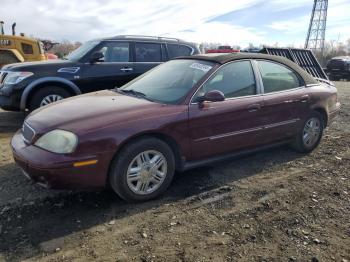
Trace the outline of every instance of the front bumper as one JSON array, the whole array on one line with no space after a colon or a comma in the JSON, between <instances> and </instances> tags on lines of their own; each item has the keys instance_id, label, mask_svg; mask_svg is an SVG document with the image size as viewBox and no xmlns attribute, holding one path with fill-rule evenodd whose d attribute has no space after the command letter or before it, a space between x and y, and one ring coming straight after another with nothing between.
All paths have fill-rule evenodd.
<instances>
[{"instance_id":1,"label":"front bumper","mask_svg":"<svg viewBox=\"0 0 350 262\"><path fill-rule=\"evenodd\" d=\"M3 110L15 111L19 111L20 109L20 104L19 99L16 95L8 96L4 96L0 94L0 108L5 109Z\"/></svg>"},{"instance_id":2,"label":"front bumper","mask_svg":"<svg viewBox=\"0 0 350 262\"><path fill-rule=\"evenodd\" d=\"M334 77L342 78L346 78L350 77L350 71L342 70L329 70L328 73L329 76Z\"/></svg>"},{"instance_id":3,"label":"front bumper","mask_svg":"<svg viewBox=\"0 0 350 262\"><path fill-rule=\"evenodd\" d=\"M15 85L7 85L1 84L0 87L0 108L5 109L3 110L18 111L20 110L20 103L22 94L27 84L26 82L21 82Z\"/></svg>"},{"instance_id":4,"label":"front bumper","mask_svg":"<svg viewBox=\"0 0 350 262\"><path fill-rule=\"evenodd\" d=\"M62 154L57 154L49 152L32 145L28 145L24 142L20 131L18 131L11 140L13 155L15 161L22 169L25 175L29 177L33 181L46 187L54 189L91 189L102 188L106 186L107 176L110 162L112 157L111 153L96 154L83 157L74 157ZM77 167L72 166L75 162L90 160L92 159L96 159L99 161L96 164Z\"/></svg>"}]
</instances>

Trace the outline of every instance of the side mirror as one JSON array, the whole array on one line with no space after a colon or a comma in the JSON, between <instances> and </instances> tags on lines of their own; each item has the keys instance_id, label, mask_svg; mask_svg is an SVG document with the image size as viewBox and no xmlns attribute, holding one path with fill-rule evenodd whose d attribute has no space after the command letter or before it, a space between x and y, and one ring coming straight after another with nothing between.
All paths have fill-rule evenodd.
<instances>
[{"instance_id":1,"label":"side mirror","mask_svg":"<svg viewBox=\"0 0 350 262\"><path fill-rule=\"evenodd\" d=\"M94 52L90 58L90 63L100 62L102 58L103 59L104 58L104 54L101 52L95 52L95 54Z\"/></svg>"},{"instance_id":2,"label":"side mirror","mask_svg":"<svg viewBox=\"0 0 350 262\"><path fill-rule=\"evenodd\" d=\"M201 106L205 101L214 102L218 102L223 101L225 100L225 96L221 91L217 90L211 90L213 91L209 91L203 96L198 98L198 101Z\"/></svg>"}]
</instances>

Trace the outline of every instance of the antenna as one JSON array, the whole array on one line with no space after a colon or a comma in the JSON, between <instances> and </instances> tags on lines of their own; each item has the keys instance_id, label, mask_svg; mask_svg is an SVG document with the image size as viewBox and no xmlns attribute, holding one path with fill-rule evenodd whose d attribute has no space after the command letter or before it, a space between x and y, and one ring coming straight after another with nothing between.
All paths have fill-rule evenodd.
<instances>
[{"instance_id":1,"label":"antenna","mask_svg":"<svg viewBox=\"0 0 350 262\"><path fill-rule=\"evenodd\" d=\"M314 3L310 21L309 27L305 44L305 49L311 49L315 54L315 51L321 52L323 58L324 50L325 36L327 16L328 0L314 0Z\"/></svg>"}]
</instances>

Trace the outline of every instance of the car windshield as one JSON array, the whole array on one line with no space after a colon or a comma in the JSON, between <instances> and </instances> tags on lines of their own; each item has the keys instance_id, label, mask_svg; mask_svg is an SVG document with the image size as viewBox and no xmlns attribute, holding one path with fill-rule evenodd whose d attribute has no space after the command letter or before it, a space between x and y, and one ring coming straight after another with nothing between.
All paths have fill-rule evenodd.
<instances>
[{"instance_id":1,"label":"car windshield","mask_svg":"<svg viewBox=\"0 0 350 262\"><path fill-rule=\"evenodd\" d=\"M119 90L122 92L134 94L142 94L142 97L154 101L167 104L175 104L185 96L199 80L207 74L209 70L213 67L214 63L206 61L187 59L189 60L182 59L177 60L173 60L158 66L150 71L144 74L120 88Z\"/></svg>"},{"instance_id":2,"label":"car windshield","mask_svg":"<svg viewBox=\"0 0 350 262\"><path fill-rule=\"evenodd\" d=\"M75 50L64 58L72 61L77 61L83 57L86 54L93 48L100 43L100 41L94 40L93 41L89 41L85 43Z\"/></svg>"}]
</instances>

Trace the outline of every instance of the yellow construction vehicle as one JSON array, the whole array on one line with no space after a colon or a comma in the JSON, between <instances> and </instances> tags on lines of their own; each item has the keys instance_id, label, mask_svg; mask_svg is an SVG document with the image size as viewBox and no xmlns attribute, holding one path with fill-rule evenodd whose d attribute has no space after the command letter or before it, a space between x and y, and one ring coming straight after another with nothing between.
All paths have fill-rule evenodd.
<instances>
[{"instance_id":1,"label":"yellow construction vehicle","mask_svg":"<svg viewBox=\"0 0 350 262\"><path fill-rule=\"evenodd\" d=\"M16 37L15 30L16 22L12 26L12 35L5 35L4 28L3 26L4 22L0 21L0 68L6 64L19 62L32 61L36 61L47 60L47 56L46 56L44 51L43 44L41 41L24 36L24 34L20 34L20 35Z\"/></svg>"}]
</instances>

